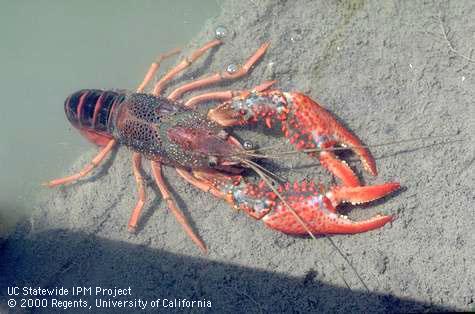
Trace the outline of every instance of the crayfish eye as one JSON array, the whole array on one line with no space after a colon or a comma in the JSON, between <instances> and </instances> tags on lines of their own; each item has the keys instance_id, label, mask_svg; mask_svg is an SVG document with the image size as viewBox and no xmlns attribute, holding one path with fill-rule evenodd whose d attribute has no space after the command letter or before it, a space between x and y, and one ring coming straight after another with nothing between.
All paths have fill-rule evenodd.
<instances>
[{"instance_id":1,"label":"crayfish eye","mask_svg":"<svg viewBox=\"0 0 475 314\"><path fill-rule=\"evenodd\" d=\"M251 141L247 140L246 139L243 143L243 148L246 150L252 150L254 149L254 145Z\"/></svg>"},{"instance_id":2,"label":"crayfish eye","mask_svg":"<svg viewBox=\"0 0 475 314\"><path fill-rule=\"evenodd\" d=\"M210 167L214 167L218 165L218 161L217 157L213 156L210 156L208 159L208 166Z\"/></svg>"}]
</instances>

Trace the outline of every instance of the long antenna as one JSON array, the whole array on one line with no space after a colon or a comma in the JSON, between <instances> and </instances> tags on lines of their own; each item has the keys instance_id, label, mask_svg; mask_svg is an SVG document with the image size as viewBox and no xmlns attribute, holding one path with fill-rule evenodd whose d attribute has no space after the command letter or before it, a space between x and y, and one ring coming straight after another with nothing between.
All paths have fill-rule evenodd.
<instances>
[{"instance_id":1,"label":"long antenna","mask_svg":"<svg viewBox=\"0 0 475 314\"><path fill-rule=\"evenodd\" d=\"M363 145L352 146L332 147L322 149L320 148L313 148L297 150L293 150L280 152L272 152L272 154L262 154L257 151L271 149L274 145L266 147L259 148L259 150L244 151L238 155L245 155L257 158L268 159L279 159L286 155L293 155L299 153L306 153L328 151L342 151L354 148L369 148L389 146L399 144L423 140L441 138L454 137L457 135L442 135L440 136L432 136L399 140L379 144ZM454 140L435 143L434 145L439 145L461 141L465 141L467 139L456 139Z\"/></svg>"}]
</instances>

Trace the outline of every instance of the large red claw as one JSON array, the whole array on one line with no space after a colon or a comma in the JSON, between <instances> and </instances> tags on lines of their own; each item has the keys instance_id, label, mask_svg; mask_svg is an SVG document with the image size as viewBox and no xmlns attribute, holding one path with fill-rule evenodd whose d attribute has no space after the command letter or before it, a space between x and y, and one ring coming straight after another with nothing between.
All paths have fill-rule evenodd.
<instances>
[{"instance_id":1,"label":"large red claw","mask_svg":"<svg viewBox=\"0 0 475 314\"><path fill-rule=\"evenodd\" d=\"M235 97L231 101L224 103L208 112L208 117L223 126L241 125L253 122L262 121L270 128L275 121L281 121L283 134L298 149L315 149L320 151L311 153L319 158L321 164L342 181L345 186L355 187L360 185L359 179L348 165L337 157L331 149L336 145L347 147L357 154L362 162L365 169L372 175L377 176L377 171L375 161L368 149L364 147L361 141L341 124L332 114L306 95L297 92L287 93L276 90L266 90L262 91L254 91L244 96Z\"/></svg>"},{"instance_id":2,"label":"large red claw","mask_svg":"<svg viewBox=\"0 0 475 314\"><path fill-rule=\"evenodd\" d=\"M301 182L303 183L285 184L277 187L278 194L273 191L262 182L258 185L245 182L241 178L233 184L220 184L219 188L223 194L227 195L227 201L236 208L244 211L255 219L262 219L267 226L288 234L299 235L308 235L307 228L314 234L351 234L364 232L382 227L387 223L393 220L393 216L385 216L379 215L363 221L351 221L346 217L337 213L335 207L342 202L361 203L372 201L388 195L399 188L399 183L389 183L372 186L346 187L337 186L322 194L319 187L313 183ZM295 218L296 213L305 226Z\"/></svg>"},{"instance_id":3,"label":"large red claw","mask_svg":"<svg viewBox=\"0 0 475 314\"><path fill-rule=\"evenodd\" d=\"M296 185L293 189L292 193L285 193L284 197L289 205L307 226L313 234L351 234L364 232L382 227L387 223L393 220L393 216L385 216L379 215L363 221L355 222L350 220L345 216L337 214L335 207L342 202L361 203L369 202L378 199L387 195L398 189L400 185L397 183L387 183L382 185L358 187L333 187L324 195L320 195L306 185ZM307 234L306 228L295 218L295 214L282 202L269 213L263 217L263 221L271 228L290 234L299 235L303 235Z\"/></svg>"},{"instance_id":4,"label":"large red claw","mask_svg":"<svg viewBox=\"0 0 475 314\"><path fill-rule=\"evenodd\" d=\"M293 115L289 117L285 126L288 137L293 138L295 143L302 148L330 148L337 144L351 148L352 151L357 154L362 162L365 169L375 177L377 174L376 163L368 149L363 146L362 142L339 122L337 121L333 115L309 97L300 93L289 93L287 97L293 103L288 105ZM349 168L344 162L340 161L341 165L339 168L341 172L347 173ZM345 182L344 178L340 178Z\"/></svg>"}]
</instances>

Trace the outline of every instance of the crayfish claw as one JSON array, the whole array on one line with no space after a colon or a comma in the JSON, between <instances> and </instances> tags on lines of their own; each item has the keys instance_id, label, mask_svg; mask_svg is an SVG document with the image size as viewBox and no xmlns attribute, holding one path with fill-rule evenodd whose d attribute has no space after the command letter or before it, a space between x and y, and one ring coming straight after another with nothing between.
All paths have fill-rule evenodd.
<instances>
[{"instance_id":1,"label":"crayfish claw","mask_svg":"<svg viewBox=\"0 0 475 314\"><path fill-rule=\"evenodd\" d=\"M350 202L356 204L372 201L388 195L399 188L399 183L387 183L382 185L349 187L343 186L336 186L331 188L326 192L313 183L302 182L288 183L279 186L274 190L267 186L260 183L256 184L246 182L241 176L233 185L224 181L215 186L226 196L225 200L235 208L243 211L257 220L261 219L268 227L288 234L306 236L309 230L312 234L351 234L363 232L379 228L393 220L393 216L378 216L362 221L351 221L347 217L337 213L336 208L341 202ZM295 218L297 214L301 221Z\"/></svg>"},{"instance_id":2,"label":"crayfish claw","mask_svg":"<svg viewBox=\"0 0 475 314\"><path fill-rule=\"evenodd\" d=\"M376 163L370 152L355 135L345 128L332 114L306 95L298 92L289 93L276 90L270 90L258 91L254 90L244 96L240 95L208 111L208 118L223 126L231 126L242 125L262 121L268 128L272 128L275 122L280 122L283 134L299 150L303 150L320 159L322 165L342 181L347 186L357 186L361 184L353 171L345 162L339 160L333 152L336 145L351 149L360 159L365 170L373 176L377 175Z\"/></svg>"},{"instance_id":3,"label":"crayfish claw","mask_svg":"<svg viewBox=\"0 0 475 314\"><path fill-rule=\"evenodd\" d=\"M293 93L285 93L288 100L288 105L291 109L291 115L286 120L287 122L285 126L288 136L297 136L304 140L303 148L308 149L316 148L321 150L320 156L325 152L332 151L335 145L339 145L351 149L355 154L359 156L364 168L373 176L377 175L376 163L370 152L357 137L344 127L332 114L306 95L295 92ZM328 155L322 158L327 160L327 169L341 179L346 185L355 186L356 178L352 170L341 162L337 167L335 161L328 162Z\"/></svg>"},{"instance_id":4,"label":"crayfish claw","mask_svg":"<svg viewBox=\"0 0 475 314\"><path fill-rule=\"evenodd\" d=\"M399 183L387 183L382 185L358 187L334 187L324 194L316 190L305 190L293 188L287 193L283 194L286 204L280 200L276 200L277 204L262 220L269 227L288 234L299 235L305 235L308 233L307 228L314 234L351 234L364 232L376 229L381 227L393 220L393 216L387 215L383 216L379 215L363 221L352 221L346 217L337 213L335 207L342 202L350 202L354 204L364 203L378 199L391 193L399 188ZM307 226L303 226L295 217L296 213L301 219ZM287 206L291 207L291 211Z\"/></svg>"}]
</instances>

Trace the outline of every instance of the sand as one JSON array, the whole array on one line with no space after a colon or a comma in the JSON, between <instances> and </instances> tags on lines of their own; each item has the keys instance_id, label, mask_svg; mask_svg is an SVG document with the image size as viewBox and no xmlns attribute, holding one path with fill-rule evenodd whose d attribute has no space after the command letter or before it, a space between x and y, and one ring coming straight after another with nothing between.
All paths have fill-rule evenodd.
<instances>
[{"instance_id":1,"label":"sand","mask_svg":"<svg viewBox=\"0 0 475 314\"><path fill-rule=\"evenodd\" d=\"M262 223L229 208L225 203L195 189L178 177L172 168L166 168L165 174L175 197L209 248L209 255L203 255L185 235L167 208L149 176L147 182L149 199L136 236L126 232L126 224L136 197L129 152L123 147L91 176L71 186L52 190L46 199L40 200L32 217L21 224L0 250L0 310L7 310L8 287L72 288L76 287L131 288L132 295L115 298L93 294L80 297L95 309L96 299L130 300L139 299L148 301L147 311L153 311L150 301L159 299L160 310L164 299L211 301L211 308L174 307L174 311L257 312L408 312L474 309L475 249L473 200L475 147L473 137L475 129L473 60L468 60L474 42L475 4L470 1L434 2L410 1L224 1L221 15L206 24L184 53L189 52L213 37L217 25L224 25L228 30L225 44L211 53L173 83L179 84L203 74L220 71L230 63L240 63L263 42L271 41L271 48L246 79L222 85L214 89L249 88L267 79L278 79L277 87L283 90L301 90L324 105L367 144L381 144L406 139L453 135L449 138L434 138L373 148L380 176L373 178L364 173L359 161L350 154L343 155L367 185L398 180L403 186L400 192L369 205L340 207L353 219L363 219L381 212L398 216L392 224L371 232L349 236L335 236L331 238L357 272L323 239L291 237L266 228ZM299 155L292 158L263 164L289 179L310 178L327 183L333 182L331 176L309 157ZM262 146L280 142L276 132L257 127L235 132L242 139L247 138ZM64 174L80 169L96 153L92 146ZM77 301L79 296L47 297L50 306L38 312L54 312L51 298ZM445 39L441 25L449 32ZM111 312L124 312L114 307Z\"/></svg>"}]
</instances>

